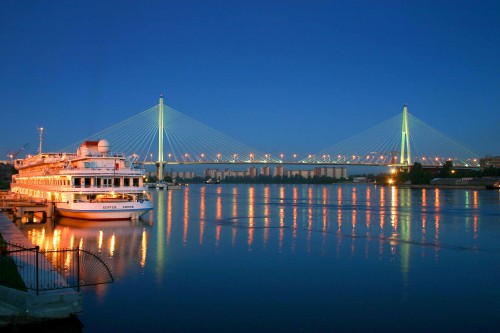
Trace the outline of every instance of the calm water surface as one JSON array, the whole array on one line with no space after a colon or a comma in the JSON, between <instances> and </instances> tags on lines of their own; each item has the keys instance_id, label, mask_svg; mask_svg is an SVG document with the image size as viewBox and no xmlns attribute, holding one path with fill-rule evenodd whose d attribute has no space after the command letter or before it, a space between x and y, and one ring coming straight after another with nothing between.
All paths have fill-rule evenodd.
<instances>
[{"instance_id":1,"label":"calm water surface","mask_svg":"<svg viewBox=\"0 0 500 333\"><path fill-rule=\"evenodd\" d=\"M500 200L498 191L475 190L409 189L363 185L192 185L178 191L151 191L156 209L142 221L106 223L61 219L54 225L23 230L33 242L44 248L80 246L99 253L110 265L116 280L113 284L83 288L84 313L80 317L86 333L101 332L382 332L393 331L416 332L500 332Z\"/></svg>"}]
</instances>

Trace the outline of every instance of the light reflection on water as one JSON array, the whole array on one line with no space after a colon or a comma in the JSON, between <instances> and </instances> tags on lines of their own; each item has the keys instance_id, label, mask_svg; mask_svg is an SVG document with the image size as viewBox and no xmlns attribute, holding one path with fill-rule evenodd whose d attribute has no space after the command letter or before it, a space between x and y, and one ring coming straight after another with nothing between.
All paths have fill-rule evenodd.
<instances>
[{"instance_id":1,"label":"light reflection on water","mask_svg":"<svg viewBox=\"0 0 500 333\"><path fill-rule=\"evenodd\" d=\"M178 191L154 191L155 210L139 221L95 222L61 219L53 225L23 229L33 243L44 248L65 248L78 246L99 253L111 266L117 283L85 289L83 322L87 332L108 331L148 331L136 323L138 317L147 321L151 331L333 331L379 331L396 330L415 331L500 329L500 324L491 307L500 306L500 220L498 191L416 189L363 185L321 186L297 185L193 185ZM130 316L108 325L105 317L130 310ZM465 319L459 313L466 311L483 315L483 321ZM189 319L195 307L202 308L195 322ZM217 320L221 313L232 315L231 321ZM161 317L151 314L159 308L162 312ZM407 321L392 318L394 312ZM440 315L448 318L445 326ZM252 315L258 311L259 321ZM483 298L489 294L488 303Z\"/></svg>"}]
</instances>

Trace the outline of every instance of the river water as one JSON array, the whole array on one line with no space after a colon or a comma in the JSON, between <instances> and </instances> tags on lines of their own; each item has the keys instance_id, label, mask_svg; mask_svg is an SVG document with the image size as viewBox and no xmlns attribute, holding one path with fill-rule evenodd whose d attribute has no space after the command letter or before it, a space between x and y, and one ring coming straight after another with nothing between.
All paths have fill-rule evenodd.
<instances>
[{"instance_id":1,"label":"river water","mask_svg":"<svg viewBox=\"0 0 500 333\"><path fill-rule=\"evenodd\" d=\"M500 191L456 189L415 189L364 185L193 185L174 191L151 191L156 209L136 222L88 222L62 218L53 225L22 228L30 240L44 248L80 246L97 253L110 265L115 279L114 283L83 288L83 313L79 317L86 333L103 332L441 332L500 332Z\"/></svg>"}]
</instances>

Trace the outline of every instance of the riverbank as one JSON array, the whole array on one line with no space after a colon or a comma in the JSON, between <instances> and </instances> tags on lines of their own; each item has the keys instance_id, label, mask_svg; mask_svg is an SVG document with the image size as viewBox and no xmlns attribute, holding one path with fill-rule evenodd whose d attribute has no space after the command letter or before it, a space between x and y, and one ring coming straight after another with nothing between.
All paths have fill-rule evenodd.
<instances>
[{"instance_id":1,"label":"riverbank","mask_svg":"<svg viewBox=\"0 0 500 333\"><path fill-rule=\"evenodd\" d=\"M22 290L0 285L0 326L6 326L14 324L25 324L69 317L82 311L82 294L72 289L36 290L29 288ZM32 251L22 249L33 249L35 246L4 213L0 211L0 233L7 246L1 255L14 262L17 267L19 275L27 287L33 285L34 279L42 281L48 281L47 277L52 277L54 273L51 265L43 256L35 258L36 254ZM37 264L35 269L34 258Z\"/></svg>"}]
</instances>

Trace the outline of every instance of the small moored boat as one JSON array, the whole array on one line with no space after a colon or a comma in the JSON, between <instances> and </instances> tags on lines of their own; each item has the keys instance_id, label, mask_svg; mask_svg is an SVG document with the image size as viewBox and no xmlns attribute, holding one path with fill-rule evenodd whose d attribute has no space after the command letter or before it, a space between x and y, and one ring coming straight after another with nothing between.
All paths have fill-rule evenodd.
<instances>
[{"instance_id":1,"label":"small moored boat","mask_svg":"<svg viewBox=\"0 0 500 333\"><path fill-rule=\"evenodd\" d=\"M491 184L486 185L486 189L495 190L495 189L499 190L500 188L500 182L496 181L498 182L495 182Z\"/></svg>"}]
</instances>

